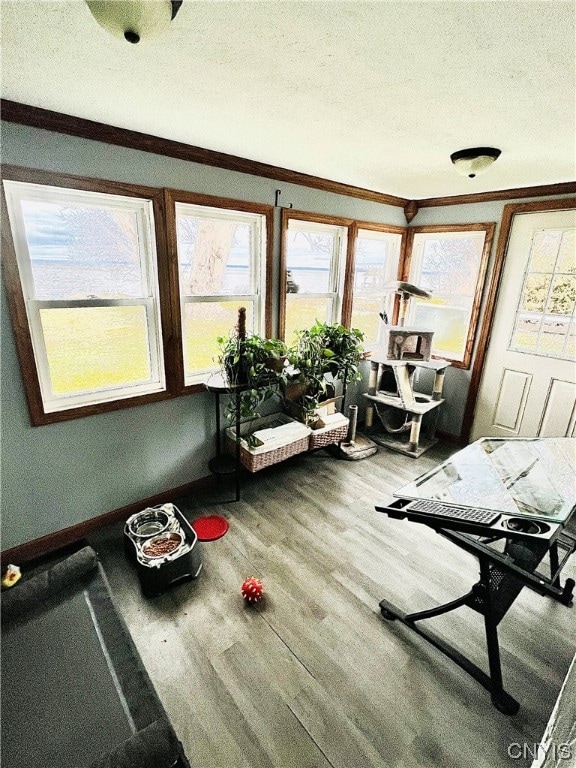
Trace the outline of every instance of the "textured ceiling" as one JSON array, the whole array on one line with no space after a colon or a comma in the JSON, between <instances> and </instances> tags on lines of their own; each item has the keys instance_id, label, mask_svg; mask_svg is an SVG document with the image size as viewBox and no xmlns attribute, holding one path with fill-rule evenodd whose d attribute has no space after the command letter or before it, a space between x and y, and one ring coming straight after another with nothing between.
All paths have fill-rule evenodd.
<instances>
[{"instance_id":1,"label":"textured ceiling","mask_svg":"<svg viewBox=\"0 0 576 768\"><path fill-rule=\"evenodd\" d=\"M186 1L162 38L133 45L112 37L97 24L83 0L0 0L2 35L2 93L4 98L402 197L423 198L573 181L576 177L575 3L571 0L422 1L258 0ZM470 146L494 146L503 150L500 158L484 176L473 179L458 176L449 160L450 152Z\"/></svg>"}]
</instances>

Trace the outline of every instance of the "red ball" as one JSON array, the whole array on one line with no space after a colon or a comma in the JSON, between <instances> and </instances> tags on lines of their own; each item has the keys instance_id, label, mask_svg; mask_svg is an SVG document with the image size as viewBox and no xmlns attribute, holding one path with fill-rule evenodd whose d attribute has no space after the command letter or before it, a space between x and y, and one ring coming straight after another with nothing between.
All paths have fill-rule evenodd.
<instances>
[{"instance_id":1,"label":"red ball","mask_svg":"<svg viewBox=\"0 0 576 768\"><path fill-rule=\"evenodd\" d=\"M245 579L242 585L241 590L243 596L246 602L251 603L255 603L262 599L264 592L262 582L255 577L250 577Z\"/></svg>"}]
</instances>

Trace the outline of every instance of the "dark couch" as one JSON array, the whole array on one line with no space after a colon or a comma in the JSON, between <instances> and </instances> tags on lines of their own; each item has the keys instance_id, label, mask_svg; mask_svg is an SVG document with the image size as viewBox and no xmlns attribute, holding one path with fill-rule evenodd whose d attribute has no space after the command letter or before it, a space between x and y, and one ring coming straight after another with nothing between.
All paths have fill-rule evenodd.
<instances>
[{"instance_id":1,"label":"dark couch","mask_svg":"<svg viewBox=\"0 0 576 768\"><path fill-rule=\"evenodd\" d=\"M190 768L188 761L144 668L126 627L114 607L104 572L94 551L87 547L14 586L2 595L2 768L174 768Z\"/></svg>"}]
</instances>

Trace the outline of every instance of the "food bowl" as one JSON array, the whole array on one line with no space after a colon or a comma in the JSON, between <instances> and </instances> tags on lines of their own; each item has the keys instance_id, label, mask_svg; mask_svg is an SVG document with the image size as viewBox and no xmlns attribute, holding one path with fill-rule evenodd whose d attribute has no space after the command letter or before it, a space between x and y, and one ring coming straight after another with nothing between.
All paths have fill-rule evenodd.
<instances>
[{"instance_id":1,"label":"food bowl","mask_svg":"<svg viewBox=\"0 0 576 768\"><path fill-rule=\"evenodd\" d=\"M176 552L184 543L184 537L182 533L173 531L163 533L159 535L153 536L145 541L141 545L141 550L144 556L149 559L155 559L164 558Z\"/></svg>"},{"instance_id":2,"label":"food bowl","mask_svg":"<svg viewBox=\"0 0 576 768\"><path fill-rule=\"evenodd\" d=\"M137 540L144 540L167 531L172 521L171 516L159 509L149 508L139 513L138 513L128 520L127 526L129 534Z\"/></svg>"}]
</instances>

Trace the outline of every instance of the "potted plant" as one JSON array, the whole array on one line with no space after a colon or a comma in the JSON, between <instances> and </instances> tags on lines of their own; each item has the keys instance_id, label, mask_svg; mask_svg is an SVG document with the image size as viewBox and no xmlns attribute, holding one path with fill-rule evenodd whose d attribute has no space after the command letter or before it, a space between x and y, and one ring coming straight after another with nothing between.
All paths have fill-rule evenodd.
<instances>
[{"instance_id":1,"label":"potted plant","mask_svg":"<svg viewBox=\"0 0 576 768\"><path fill-rule=\"evenodd\" d=\"M348 329L340 324L331 324L317 321L311 328L297 332L296 342L289 352L289 360L291 367L287 372L283 393L286 410L292 415L310 425L317 420L316 410L322 402L334 396L336 382L340 381L343 386L354 380L360 380L359 362L363 357L364 351L362 345L363 333L356 329Z\"/></svg>"},{"instance_id":2,"label":"potted plant","mask_svg":"<svg viewBox=\"0 0 576 768\"><path fill-rule=\"evenodd\" d=\"M257 410L261 403L280 393L285 375L285 369L288 359L288 349L285 343L278 339L265 338L257 334L246 334L246 308L240 308L237 325L228 336L216 338L219 348L218 359L222 369L222 374L231 387L241 388L239 395L240 416L243 420L259 417ZM232 399L226 410L226 417L233 422L236 416L236 404Z\"/></svg>"}]
</instances>

